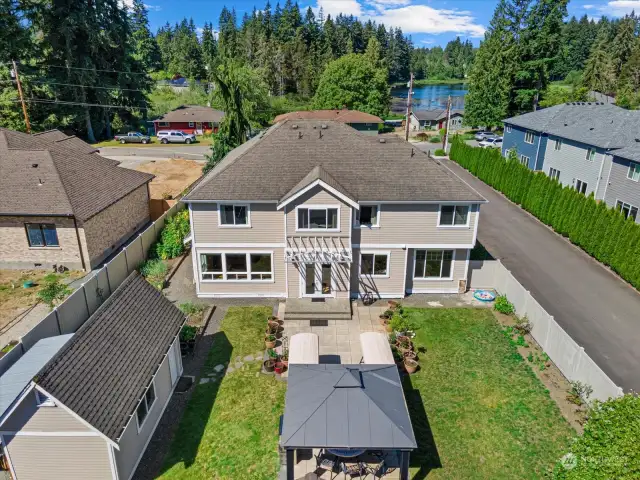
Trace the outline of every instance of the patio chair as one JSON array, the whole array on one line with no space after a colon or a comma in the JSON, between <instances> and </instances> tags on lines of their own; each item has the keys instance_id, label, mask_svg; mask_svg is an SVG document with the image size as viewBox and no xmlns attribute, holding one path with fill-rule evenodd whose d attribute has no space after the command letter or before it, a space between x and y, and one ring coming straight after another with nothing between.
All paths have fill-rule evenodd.
<instances>
[{"instance_id":1,"label":"patio chair","mask_svg":"<svg viewBox=\"0 0 640 480\"><path fill-rule=\"evenodd\" d=\"M360 462L348 464L345 462L341 462L340 465L342 473L348 478L361 478L365 477L368 473L366 467Z\"/></svg>"},{"instance_id":2,"label":"patio chair","mask_svg":"<svg viewBox=\"0 0 640 480\"><path fill-rule=\"evenodd\" d=\"M382 459L379 464L370 466L367 470L368 473L373 475L374 480L377 478L382 478L386 475L396 470L394 468L390 468L386 466L384 459Z\"/></svg>"},{"instance_id":3,"label":"patio chair","mask_svg":"<svg viewBox=\"0 0 640 480\"><path fill-rule=\"evenodd\" d=\"M337 477L338 473L333 472L335 471L337 464L337 457L322 450L321 450L318 455L315 455L316 461L316 469L320 469L325 470L330 472L330 480Z\"/></svg>"}]
</instances>

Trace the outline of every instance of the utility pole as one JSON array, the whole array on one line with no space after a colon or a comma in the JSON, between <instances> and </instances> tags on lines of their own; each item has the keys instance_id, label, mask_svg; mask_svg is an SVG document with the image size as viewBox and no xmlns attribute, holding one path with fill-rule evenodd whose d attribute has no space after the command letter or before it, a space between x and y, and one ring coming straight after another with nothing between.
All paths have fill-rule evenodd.
<instances>
[{"instance_id":1,"label":"utility pole","mask_svg":"<svg viewBox=\"0 0 640 480\"><path fill-rule=\"evenodd\" d=\"M443 148L445 152L446 152L448 144L449 130L450 119L451 111L451 96L449 95L448 99L447 108L447 112L445 128L445 133L443 143Z\"/></svg>"},{"instance_id":2,"label":"utility pole","mask_svg":"<svg viewBox=\"0 0 640 480\"><path fill-rule=\"evenodd\" d=\"M407 111L405 124L405 140L408 141L410 128L410 124L411 104L412 98L413 82L414 78L413 73L410 73L410 77L408 94L407 101Z\"/></svg>"},{"instance_id":3,"label":"utility pole","mask_svg":"<svg viewBox=\"0 0 640 480\"><path fill-rule=\"evenodd\" d=\"M27 111L24 99L23 94L22 88L16 63L13 59L12 62L13 69L12 73L12 77L15 76L16 81L21 103L25 121L27 133L31 133L31 128Z\"/></svg>"}]
</instances>

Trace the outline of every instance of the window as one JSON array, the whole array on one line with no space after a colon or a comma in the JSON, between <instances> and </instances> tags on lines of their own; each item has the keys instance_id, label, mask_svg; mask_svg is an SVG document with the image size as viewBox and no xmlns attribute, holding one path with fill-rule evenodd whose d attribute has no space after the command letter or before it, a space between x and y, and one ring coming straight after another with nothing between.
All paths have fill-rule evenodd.
<instances>
[{"instance_id":1,"label":"window","mask_svg":"<svg viewBox=\"0 0 640 480\"><path fill-rule=\"evenodd\" d=\"M524 155L520 155L520 163L523 165L528 167L529 165L530 157Z\"/></svg>"},{"instance_id":2,"label":"window","mask_svg":"<svg viewBox=\"0 0 640 480\"><path fill-rule=\"evenodd\" d=\"M439 226L468 226L469 214L469 205L441 205L440 207Z\"/></svg>"},{"instance_id":3,"label":"window","mask_svg":"<svg viewBox=\"0 0 640 480\"><path fill-rule=\"evenodd\" d=\"M596 150L592 148L591 148L587 150L586 155L586 160L590 161L594 161L596 153Z\"/></svg>"},{"instance_id":4,"label":"window","mask_svg":"<svg viewBox=\"0 0 640 480\"><path fill-rule=\"evenodd\" d=\"M153 380L147 389L136 410L137 423L138 427L138 432L140 431L147 417L149 412L153 406L156 398Z\"/></svg>"},{"instance_id":5,"label":"window","mask_svg":"<svg viewBox=\"0 0 640 480\"><path fill-rule=\"evenodd\" d=\"M550 168L549 173L549 177L551 178L559 181L560 173L560 171L554 168Z\"/></svg>"},{"instance_id":6,"label":"window","mask_svg":"<svg viewBox=\"0 0 640 480\"><path fill-rule=\"evenodd\" d=\"M336 230L338 229L338 208L328 207L311 207L307 208L297 208L297 230L316 229L323 229L327 230L331 229Z\"/></svg>"},{"instance_id":7,"label":"window","mask_svg":"<svg viewBox=\"0 0 640 480\"><path fill-rule=\"evenodd\" d=\"M271 253L237 253L206 253L200 254L201 280L206 281L273 281L272 261L272 257Z\"/></svg>"},{"instance_id":8,"label":"window","mask_svg":"<svg viewBox=\"0 0 640 480\"><path fill-rule=\"evenodd\" d=\"M632 180L636 182L640 180L640 164L634 162L630 162L628 173L627 177Z\"/></svg>"},{"instance_id":9,"label":"window","mask_svg":"<svg viewBox=\"0 0 640 480\"><path fill-rule=\"evenodd\" d=\"M32 247L59 247L59 243L55 224L25 224L29 246Z\"/></svg>"},{"instance_id":10,"label":"window","mask_svg":"<svg viewBox=\"0 0 640 480\"><path fill-rule=\"evenodd\" d=\"M361 261L360 274L375 277L388 277L388 271L389 253L361 253Z\"/></svg>"},{"instance_id":11,"label":"window","mask_svg":"<svg viewBox=\"0 0 640 480\"><path fill-rule=\"evenodd\" d=\"M562 146L562 141L560 139L556 139L555 141L554 148L555 151L560 151Z\"/></svg>"},{"instance_id":12,"label":"window","mask_svg":"<svg viewBox=\"0 0 640 480\"><path fill-rule=\"evenodd\" d=\"M193 127L195 126L194 122L189 122L188 125L191 129Z\"/></svg>"},{"instance_id":13,"label":"window","mask_svg":"<svg viewBox=\"0 0 640 480\"><path fill-rule=\"evenodd\" d=\"M169 122L158 122L158 126L161 127L169 127Z\"/></svg>"},{"instance_id":14,"label":"window","mask_svg":"<svg viewBox=\"0 0 640 480\"><path fill-rule=\"evenodd\" d=\"M359 211L356 211L356 226L379 227L379 205L361 205Z\"/></svg>"},{"instance_id":15,"label":"window","mask_svg":"<svg viewBox=\"0 0 640 480\"><path fill-rule=\"evenodd\" d=\"M634 221L636 220L638 211L637 207L631 205L618 200L616 203L616 209L622 213L626 220L630 215Z\"/></svg>"},{"instance_id":16,"label":"window","mask_svg":"<svg viewBox=\"0 0 640 480\"><path fill-rule=\"evenodd\" d=\"M56 406L53 400L49 397L41 392L37 390L35 390L36 398L36 403L37 407L54 407Z\"/></svg>"},{"instance_id":17,"label":"window","mask_svg":"<svg viewBox=\"0 0 640 480\"><path fill-rule=\"evenodd\" d=\"M588 184L578 179L576 182L575 188L578 192L583 194L586 195L586 192Z\"/></svg>"},{"instance_id":18,"label":"window","mask_svg":"<svg viewBox=\"0 0 640 480\"><path fill-rule=\"evenodd\" d=\"M525 134L525 143L532 144L534 143L534 133L530 131L527 131Z\"/></svg>"},{"instance_id":19,"label":"window","mask_svg":"<svg viewBox=\"0 0 640 480\"><path fill-rule=\"evenodd\" d=\"M505 125L505 133L511 133L512 130L511 125Z\"/></svg>"},{"instance_id":20,"label":"window","mask_svg":"<svg viewBox=\"0 0 640 480\"><path fill-rule=\"evenodd\" d=\"M249 206L247 205L219 204L219 226L249 226Z\"/></svg>"},{"instance_id":21,"label":"window","mask_svg":"<svg viewBox=\"0 0 640 480\"><path fill-rule=\"evenodd\" d=\"M442 279L451 278L453 257L453 250L416 250L415 255L414 278L420 279L437 278Z\"/></svg>"}]
</instances>

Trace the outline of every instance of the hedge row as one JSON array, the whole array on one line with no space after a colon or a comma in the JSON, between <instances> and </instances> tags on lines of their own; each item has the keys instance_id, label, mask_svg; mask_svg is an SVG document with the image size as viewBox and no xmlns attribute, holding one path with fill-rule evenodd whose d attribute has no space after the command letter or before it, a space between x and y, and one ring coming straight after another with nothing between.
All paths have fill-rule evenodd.
<instances>
[{"instance_id":1,"label":"hedge row","mask_svg":"<svg viewBox=\"0 0 640 480\"><path fill-rule=\"evenodd\" d=\"M541 172L534 172L514 159L503 158L499 150L475 148L457 140L452 143L450 158L513 201L577 245L599 261L609 266L623 278L636 288L640 290L640 227L630 216L626 221L623 215L614 208L610 208L602 201L594 200L593 194L587 197L568 186L563 187L560 183Z\"/></svg>"}]
</instances>

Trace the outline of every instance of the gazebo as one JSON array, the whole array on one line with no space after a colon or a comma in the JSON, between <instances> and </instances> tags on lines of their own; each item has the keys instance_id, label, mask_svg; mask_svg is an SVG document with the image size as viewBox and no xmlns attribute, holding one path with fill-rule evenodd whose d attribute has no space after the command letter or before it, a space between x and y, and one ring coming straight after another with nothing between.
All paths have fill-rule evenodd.
<instances>
[{"instance_id":1,"label":"gazebo","mask_svg":"<svg viewBox=\"0 0 640 480\"><path fill-rule=\"evenodd\" d=\"M352 457L349 452L362 452L362 459L366 455L389 456L398 460L393 466L399 470L401 480L409 480L409 455L417 446L396 365L378 365L296 364L290 366L285 407L281 429L280 445L286 452L286 480L294 480L294 470L296 459L296 451L318 449L335 453L339 464L342 451L345 457Z\"/></svg>"}]
</instances>

